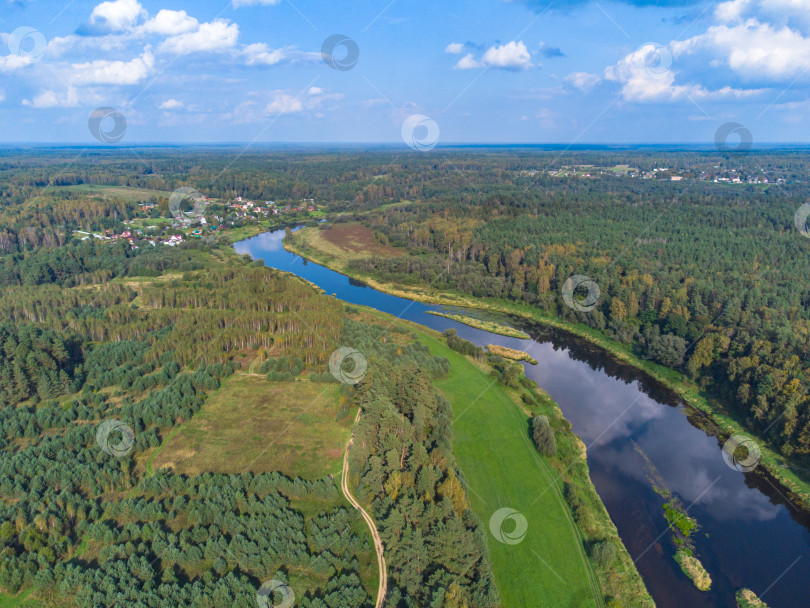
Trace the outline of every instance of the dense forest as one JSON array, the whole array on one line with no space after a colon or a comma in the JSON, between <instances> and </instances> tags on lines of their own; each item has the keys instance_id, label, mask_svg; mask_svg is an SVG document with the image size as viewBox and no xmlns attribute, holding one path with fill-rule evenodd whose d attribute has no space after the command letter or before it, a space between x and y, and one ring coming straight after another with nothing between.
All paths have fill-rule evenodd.
<instances>
[{"instance_id":1,"label":"dense forest","mask_svg":"<svg viewBox=\"0 0 810 608\"><path fill-rule=\"evenodd\" d=\"M804 202L807 188L799 184L761 188L698 183L642 181L627 178L606 180L563 179L552 183L540 177L527 179L523 189L498 183L481 193L472 187L456 196L439 198L417 205L395 205L370 216L358 216L374 229L379 241L408 250L411 255L350 261L352 269L388 281L520 302L566 320L581 322L633 347L639 355L683 372L722 399L756 433L762 435L786 456L810 456L810 399L807 380L810 369L810 283L805 279L810 242L794 225L794 215ZM601 295L592 310L580 311L565 304L561 295L565 281L574 274L588 277L597 283Z\"/></svg>"},{"instance_id":2,"label":"dense forest","mask_svg":"<svg viewBox=\"0 0 810 608\"><path fill-rule=\"evenodd\" d=\"M447 374L447 360L433 358L408 335L400 347L387 330L348 320L340 303L299 280L232 253L227 238L193 240L178 246L137 247L125 241L78 240L73 229L116 228L135 213L134 200L116 200L57 189L75 183L119 183L132 166L112 153L103 170L93 162L77 163L73 173L55 168L59 154L4 156L0 193L0 312L0 409L0 593L30 593L42 606L254 606L263 583L276 580L300 590L295 605L316 608L367 608L374 604L366 561L374 551L356 511L349 509L334 478L293 479L276 472L186 475L150 468L148 456L207 403L208 399L253 359L265 361L257 370L274 382L335 382L327 367L330 353L341 343L361 343L369 356L368 378L356 386L342 386L337 418L356 405L363 407L361 434L388 426L392 416L404 416L390 437L379 436L352 455L358 495L371 506L385 539L389 579L388 607L499 605L480 525L467 506L466 492L452 455L449 405L436 394L431 381ZM149 187L171 188L186 177L178 174L165 184L153 180ZM405 413L401 390L419 388L408 395ZM411 525L403 539L403 516ZM137 176L124 182L145 185Z\"/></svg>"}]
</instances>

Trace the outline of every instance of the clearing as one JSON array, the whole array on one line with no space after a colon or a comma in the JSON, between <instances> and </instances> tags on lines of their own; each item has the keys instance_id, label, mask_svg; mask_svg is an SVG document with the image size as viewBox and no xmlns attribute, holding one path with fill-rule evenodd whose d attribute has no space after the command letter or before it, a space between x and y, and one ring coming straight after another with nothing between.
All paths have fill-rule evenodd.
<instances>
[{"instance_id":1,"label":"clearing","mask_svg":"<svg viewBox=\"0 0 810 608\"><path fill-rule=\"evenodd\" d=\"M343 451L350 439L353 412L346 413L340 420L336 420L339 409L339 385L331 383L312 383L308 379L289 382L268 382L264 376L238 374L229 378L218 392L212 395L200 411L163 442L162 446L149 460L153 468L170 467L178 474L197 475L204 472L231 473L279 471L289 476L315 479L341 472Z\"/></svg>"}]
</instances>

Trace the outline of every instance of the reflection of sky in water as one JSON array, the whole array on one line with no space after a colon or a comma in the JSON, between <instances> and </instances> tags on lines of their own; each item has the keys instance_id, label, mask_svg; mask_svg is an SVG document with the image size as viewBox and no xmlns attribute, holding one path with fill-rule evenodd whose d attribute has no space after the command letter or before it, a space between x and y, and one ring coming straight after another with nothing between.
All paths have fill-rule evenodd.
<instances>
[{"instance_id":1,"label":"reflection of sky in water","mask_svg":"<svg viewBox=\"0 0 810 608\"><path fill-rule=\"evenodd\" d=\"M648 551L639 566L661 606L734 606L733 591L746 585L761 593L782 575L765 599L772 608L810 606L805 600L810 574L810 532L791 519L786 506L772 504L766 494L747 486L745 476L725 465L717 439L690 425L682 408L665 405L672 395L658 395L636 376L567 339L554 338L557 344L497 336L425 312L441 308L413 302L350 284L347 278L282 250L283 230L236 244L236 252L264 258L268 265L298 274L348 302L368 305L441 331L452 326L464 338L481 345L493 343L528 351L540 364L525 366L527 374L555 399L587 447L592 476L623 538L643 541L639 552L667 526L660 506L665 501L650 488L647 464L633 446L637 445L652 462L667 488L676 494L702 526L694 538L699 555L715 580L714 591L701 595L682 576L668 554ZM798 555L802 559L785 572Z\"/></svg>"}]
</instances>

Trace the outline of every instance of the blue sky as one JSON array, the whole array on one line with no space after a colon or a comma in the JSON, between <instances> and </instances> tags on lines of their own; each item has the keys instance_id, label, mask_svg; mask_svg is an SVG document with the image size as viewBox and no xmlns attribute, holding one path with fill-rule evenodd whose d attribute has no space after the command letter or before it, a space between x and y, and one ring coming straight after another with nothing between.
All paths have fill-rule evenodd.
<instances>
[{"instance_id":1,"label":"blue sky","mask_svg":"<svg viewBox=\"0 0 810 608\"><path fill-rule=\"evenodd\" d=\"M631 143L712 142L718 126L734 120L750 130L755 142L807 142L810 81L810 3L805 0L733 0L714 2L679 0L590 1L498 0L457 1L389 0L344 3L309 0L116 0L104 2L77 0L0 0L0 141L98 143L88 129L88 116L100 106L115 108L127 121L120 145L150 142L402 142L402 126L412 114L432 119L432 131L417 131L417 138L437 136L440 143L464 142L521 143ZM335 33L347 36L360 51L351 69L334 69L321 58L323 42ZM342 62L347 47L337 46L336 60Z\"/></svg>"}]
</instances>

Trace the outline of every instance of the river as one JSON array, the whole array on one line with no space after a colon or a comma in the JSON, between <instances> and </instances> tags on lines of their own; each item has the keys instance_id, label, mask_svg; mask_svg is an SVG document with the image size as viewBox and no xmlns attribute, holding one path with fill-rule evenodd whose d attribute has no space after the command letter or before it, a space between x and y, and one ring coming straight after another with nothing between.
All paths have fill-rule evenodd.
<instances>
[{"instance_id":1,"label":"river","mask_svg":"<svg viewBox=\"0 0 810 608\"><path fill-rule=\"evenodd\" d=\"M527 374L552 396L587 447L588 463L594 484L658 607L665 608L736 607L735 590L749 587L772 608L805 608L810 606L810 521L765 478L751 473L742 473L725 464L720 444L701 415L684 407L675 395L639 371L610 358L604 351L565 332L513 322L534 337L529 340L510 338L479 330L427 313L445 307L423 304L382 293L283 249L284 230L275 230L235 244L235 251L263 260L267 266L297 274L349 303L365 305L440 331L453 327L460 336L479 345L497 344L526 351L538 361L537 365L524 364ZM712 590L704 593L697 590L672 559L675 550L662 507L666 501L654 488L665 487L677 496L700 527L693 537L695 552L713 578Z\"/></svg>"}]
</instances>

